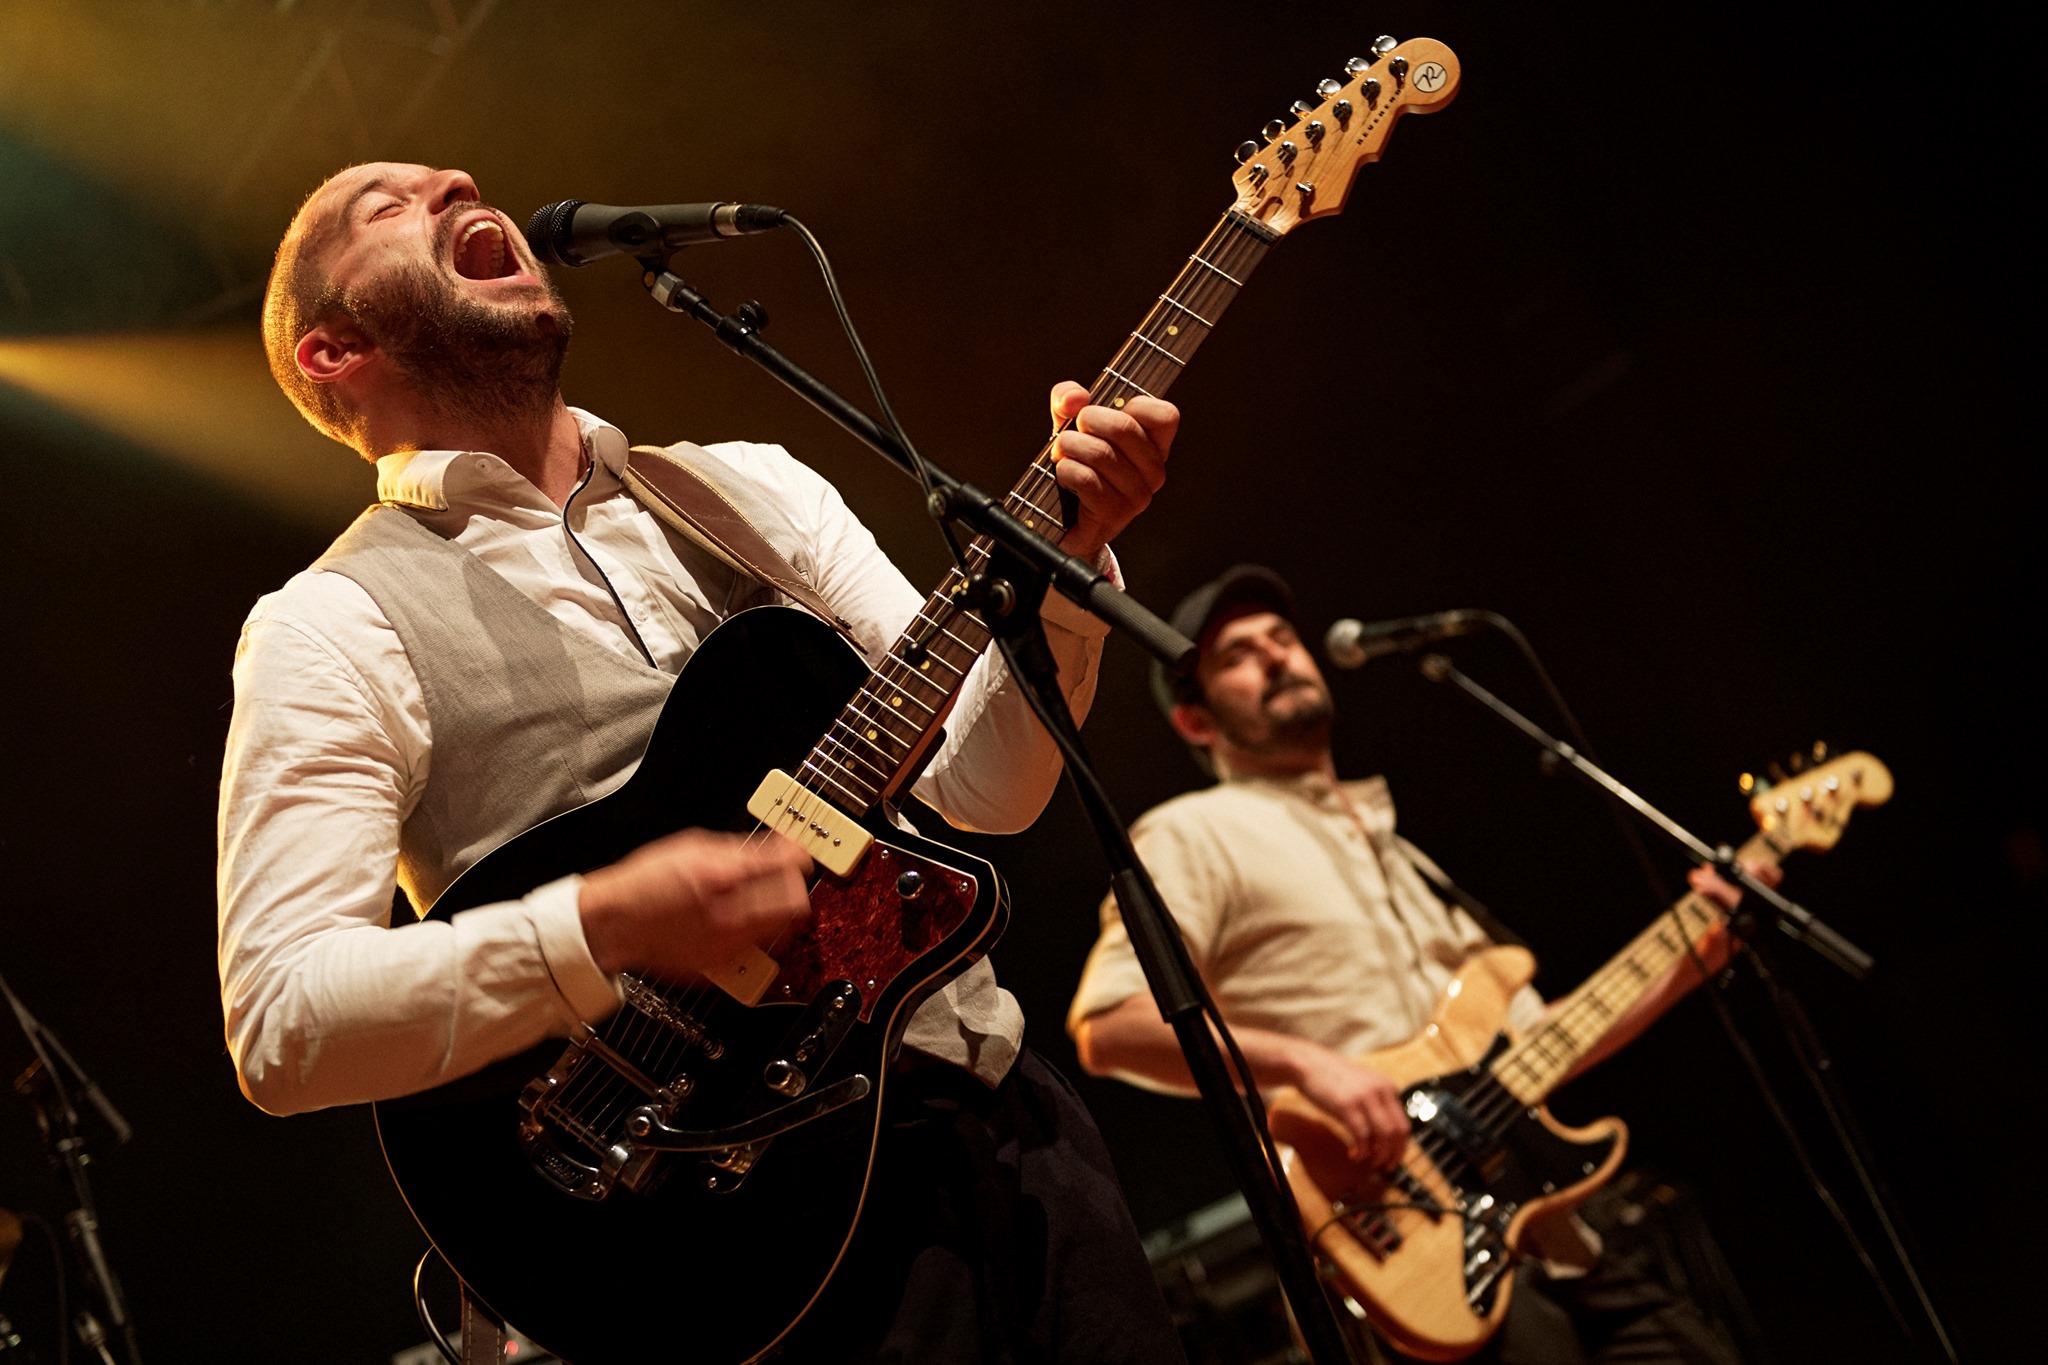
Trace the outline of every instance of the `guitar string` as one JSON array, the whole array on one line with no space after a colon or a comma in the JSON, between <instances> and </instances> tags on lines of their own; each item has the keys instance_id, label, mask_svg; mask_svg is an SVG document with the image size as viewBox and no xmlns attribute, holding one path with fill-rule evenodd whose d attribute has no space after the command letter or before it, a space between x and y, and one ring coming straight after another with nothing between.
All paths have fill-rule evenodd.
<instances>
[{"instance_id":1,"label":"guitar string","mask_svg":"<svg viewBox=\"0 0 2048 1365\"><path fill-rule=\"evenodd\" d=\"M1195 318L1208 331L1238 288L1237 281L1228 286L1207 280L1206 275L1196 273L1199 265L1234 277L1244 275L1270 245L1247 233L1230 234L1228 229L1237 226L1229 214L1195 252L1196 258L1184 264L1174 284L1162 298L1162 302ZM1153 362L1154 367L1171 363L1177 369L1186 360L1146 336L1163 322L1160 308L1155 307L1128 338L1105 372L1139 392L1162 393L1173 378L1173 370L1165 370L1156 376L1125 356L1140 341L1159 350L1165 359ZM1039 499L1057 495L1057 474L1045 464L1045 455L1053 449L1051 443L1028 467L1025 475L1010 499L1044 520L1057 521ZM921 671L912 673L898 651L892 651L878 671L882 680L898 693L917 701L905 685L910 678L920 678L944 695L949 691ZM835 731L852 729L842 722L829 730L815 757L828 760L834 758L830 750L836 746L851 756L860 757L860 748L837 739ZM980 652L921 610L919 616L964 650ZM628 1035L622 1035L615 1041L625 1045L620 1051L630 1058L637 1048L638 1035L644 1035L645 1028L629 1027ZM854 789L833 780L823 764L813 761L806 764L848 795L856 794ZM706 992L693 990L683 1003L684 1012L693 1015ZM786 800L795 798L802 789L800 783L792 779L782 796ZM935 655L962 680L967 670L955 665L942 654ZM611 1075L620 1085L624 1082L611 1066L603 1066L600 1072ZM877 723L872 728L878 732L885 728L885 718L864 716ZM861 696L876 700L871 684L862 689ZM1195 274L1200 283L1192 290L1188 288L1188 276ZM1217 238L1225 238L1227 250L1217 250ZM1198 345L1206 336L1190 337L1190 347ZM1098 388L1107 391L1116 388L1117 384L1098 384ZM888 751L876 745L876 752L888 759ZM642 1010L635 1008L626 1012L644 1018ZM666 1028L655 1025L664 1036L671 1034ZM842 759L832 765L846 771ZM855 777L863 788L869 785L865 780ZM753 837L766 833L766 829L757 829ZM892 732L891 738L902 744L901 738ZM987 553L977 556L985 564ZM975 548L985 550L985 544L977 544ZM1176 332L1177 324L1166 324ZM926 707L928 714L935 714L930 707ZM1111 397L1106 391L1102 397Z\"/></svg>"},{"instance_id":2,"label":"guitar string","mask_svg":"<svg viewBox=\"0 0 2048 1365\"><path fill-rule=\"evenodd\" d=\"M1228 214L1182 270L1162 302L1196 319L1209 331L1242 282L1234 280L1229 287L1208 281L1203 274L1195 277L1208 287L1187 288L1188 278L1200 265L1229 276L1243 276L1271 244L1242 233L1225 244L1235 250L1218 251L1215 242L1236 224ZM1156 376L1140 364L1150 358L1141 354L1135 362L1126 355L1141 342L1160 351L1163 359L1152 362L1153 369L1168 363L1178 368L1185 360L1146 336L1162 321L1160 309L1155 307L1127 339L1104 373L1140 393L1163 393L1174 376L1173 370L1163 370ZM1057 476L1045 463L1045 454L1053 449L1051 444L1033 461L1009 499L1041 519L1058 521L1039 500L1058 493ZM656 1030L662 1041L663 1074L649 1079L663 1080L674 1060L671 1044L675 1037L671 1030L647 1017L636 1007L624 1012L636 1017L612 1043L629 1060L643 1051L648 1030ZM895 693L922 705L906 686L907 680L918 677L944 695L949 691L921 671L914 673L894 650L877 672ZM852 728L841 723L828 732L813 759L832 761L831 747L837 746L850 756L860 757L859 746L835 739L834 730ZM866 805L867 793L833 779L824 762L807 761L806 766L848 795L858 795ZM630 1083L610 1065L603 1065L597 1072L610 1080L606 1088L614 1098ZM685 1014L694 1016L707 991L691 991L681 1004ZM966 651L980 652L936 621L937 630ZM843 758L832 764L864 788L870 784L846 769ZM878 733L888 728L885 716L862 716L875 722L871 732ZM802 785L793 779L783 794L785 800L796 797ZM962 680L966 672L939 653L940 660ZM878 700L871 682L859 694L863 699ZM1119 384L1098 384L1103 399ZM976 569L988 559L984 542L974 547L982 551ZM1191 348L1207 338L1203 335L1190 338ZM905 742L891 730L890 737L900 745ZM888 751L876 745L876 752L888 759ZM588 1086L576 1087L587 1101ZM978 620L976 634L986 631ZM926 705L925 710L936 719L936 712ZM930 621L928 614L922 611L918 615ZM768 832L760 828L753 837ZM607 1107L617 1100L608 1097ZM908 752L914 741L904 746ZM857 706L853 714L862 715Z\"/></svg>"},{"instance_id":3,"label":"guitar string","mask_svg":"<svg viewBox=\"0 0 2048 1365\"><path fill-rule=\"evenodd\" d=\"M1128 334L1090 394L1096 402L1115 403L1137 394L1163 395L1211 330L1250 272L1274 243L1251 229L1233 210L1223 216L1134 331ZM620 1013L630 1017L606 1043L636 1064L651 1044L658 1051L660 1071L648 1077L665 1085L689 1041L630 1002ZM1063 521L1045 503L1060 498L1056 470L1056 433L1005 500L1013 513L1034 523ZM867 807L880 798L878 789L868 797L869 783L831 753L834 747L877 768L834 731L856 732L842 720L831 726L805 765ZM971 614L936 596L938 620L922 609L914 620L930 625L969 654L959 665L928 646L925 652L956 674L955 689L988 642L975 645L945 629L948 622L966 617L974 634L986 636L986 627ZM581 1066L561 1100L587 1102L594 1087L605 1092L604 1108L619 1102L625 1089L638 1090L618 1069L596 1057L597 1067ZM877 700L871 689L876 678L922 707L905 684L918 678L945 697L953 691L909 663L893 648L856 696ZM714 988L689 988L678 1002L666 987L645 984L703 1028L699 1014L704 1000L717 994ZM1163 327L1168 338L1180 335L1180 324L1165 322L1168 308L1192 319L1203 331L1189 337L1185 356L1154 335ZM990 559L990 542L978 536L970 547L980 569ZM882 719L871 727L911 752L917 740L906 744ZM781 794L786 802L808 792L794 776ZM759 824L746 836L749 843L773 831ZM847 786L829 776L835 768L857 785ZM892 756L879 743L869 746L887 762ZM777 938L778 948L786 949L787 933ZM599 1087L585 1077L604 1077ZM938 711L923 707L936 720ZM1121 386L1134 393L1114 393Z\"/></svg>"}]
</instances>

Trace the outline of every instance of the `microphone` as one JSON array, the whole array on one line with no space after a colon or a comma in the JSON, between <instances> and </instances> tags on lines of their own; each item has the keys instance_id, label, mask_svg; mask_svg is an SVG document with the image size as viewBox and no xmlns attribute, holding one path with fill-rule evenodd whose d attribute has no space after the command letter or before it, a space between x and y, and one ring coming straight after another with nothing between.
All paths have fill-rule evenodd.
<instances>
[{"instance_id":1,"label":"microphone","mask_svg":"<svg viewBox=\"0 0 2048 1365\"><path fill-rule=\"evenodd\" d=\"M765 231L783 225L785 211L770 206L729 202L619 207L565 200L542 206L530 218L524 233L529 246L540 260L577 268L614 253L641 256L668 252L683 246Z\"/></svg>"},{"instance_id":2,"label":"microphone","mask_svg":"<svg viewBox=\"0 0 2048 1365\"><path fill-rule=\"evenodd\" d=\"M1372 622L1346 618L1333 623L1324 637L1325 654L1335 667L1357 669L1376 657L1413 650L1437 640L1467 634L1493 623L1494 612L1473 609L1456 609L1437 613Z\"/></svg>"}]
</instances>

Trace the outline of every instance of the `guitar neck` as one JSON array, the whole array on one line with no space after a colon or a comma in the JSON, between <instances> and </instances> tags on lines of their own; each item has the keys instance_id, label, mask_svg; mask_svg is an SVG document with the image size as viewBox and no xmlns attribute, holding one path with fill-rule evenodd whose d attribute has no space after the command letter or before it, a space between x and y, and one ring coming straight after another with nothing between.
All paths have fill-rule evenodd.
<instances>
[{"instance_id":1,"label":"guitar neck","mask_svg":"<svg viewBox=\"0 0 2048 1365\"><path fill-rule=\"evenodd\" d=\"M907 777L918 768L951 703L992 636L980 616L961 602L970 575L984 569L994 549L988 537L978 535L964 546L965 569L954 567L806 759L798 778L834 804L859 815L897 797ZM1136 396L1164 396L1278 237L1251 219L1233 211L1225 214L1090 387L1092 403L1119 409ZM1003 500L1005 509L1046 539L1057 541L1067 528L1068 512L1055 477L1055 441L1050 439Z\"/></svg>"},{"instance_id":2,"label":"guitar neck","mask_svg":"<svg viewBox=\"0 0 2048 1365\"><path fill-rule=\"evenodd\" d=\"M1647 994L1659 985L1671 968L1693 956L1707 935L1727 924L1727 914L1699 892L1690 892L1657 918L1624 949L1563 1000L1536 1029L1496 1060L1491 1069L1500 1083L1526 1106L1541 1103ZM1765 832L1746 841L1736 856L1743 861L1777 864L1785 850Z\"/></svg>"}]
</instances>

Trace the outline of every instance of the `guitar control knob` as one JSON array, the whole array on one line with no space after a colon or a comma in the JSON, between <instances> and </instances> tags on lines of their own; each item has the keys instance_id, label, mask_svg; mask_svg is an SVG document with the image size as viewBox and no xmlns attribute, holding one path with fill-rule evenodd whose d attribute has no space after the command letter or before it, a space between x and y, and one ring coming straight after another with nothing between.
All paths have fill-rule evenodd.
<instances>
[{"instance_id":1,"label":"guitar control knob","mask_svg":"<svg viewBox=\"0 0 2048 1365\"><path fill-rule=\"evenodd\" d=\"M1342 88L1342 83L1333 78L1326 78L1316 85L1316 93L1319 98L1326 100L1338 94Z\"/></svg>"},{"instance_id":2,"label":"guitar control knob","mask_svg":"<svg viewBox=\"0 0 2048 1365\"><path fill-rule=\"evenodd\" d=\"M1260 142L1248 140L1239 145L1233 153L1235 161L1240 165L1246 164L1259 150Z\"/></svg>"},{"instance_id":3,"label":"guitar control knob","mask_svg":"<svg viewBox=\"0 0 2048 1365\"><path fill-rule=\"evenodd\" d=\"M1381 35L1374 40L1371 50L1375 59L1386 54L1398 45L1398 40L1388 35Z\"/></svg>"},{"instance_id":4,"label":"guitar control knob","mask_svg":"<svg viewBox=\"0 0 2048 1365\"><path fill-rule=\"evenodd\" d=\"M1284 120L1274 119L1265 124L1262 130L1262 136L1264 140L1269 142L1278 137L1283 133L1288 125Z\"/></svg>"},{"instance_id":5,"label":"guitar control knob","mask_svg":"<svg viewBox=\"0 0 2048 1365\"><path fill-rule=\"evenodd\" d=\"M801 1093L807 1084L807 1078L799 1068L782 1058L771 1061L764 1067L763 1082L771 1089L782 1095L792 1097Z\"/></svg>"},{"instance_id":6,"label":"guitar control knob","mask_svg":"<svg viewBox=\"0 0 2048 1365\"><path fill-rule=\"evenodd\" d=\"M924 888L924 878L917 869L908 869L899 875L896 885L898 895L906 900L916 899Z\"/></svg>"}]
</instances>

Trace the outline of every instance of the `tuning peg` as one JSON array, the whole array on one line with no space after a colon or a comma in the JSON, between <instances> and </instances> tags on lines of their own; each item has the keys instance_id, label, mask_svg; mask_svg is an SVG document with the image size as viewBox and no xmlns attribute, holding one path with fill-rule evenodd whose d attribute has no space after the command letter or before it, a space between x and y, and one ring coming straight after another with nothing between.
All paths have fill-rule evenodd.
<instances>
[{"instance_id":1,"label":"tuning peg","mask_svg":"<svg viewBox=\"0 0 2048 1365\"><path fill-rule=\"evenodd\" d=\"M1265 124L1262 130L1262 136L1264 140L1269 142L1277 138L1284 132L1288 125L1286 121L1279 119L1274 119Z\"/></svg>"},{"instance_id":2,"label":"tuning peg","mask_svg":"<svg viewBox=\"0 0 2048 1365\"><path fill-rule=\"evenodd\" d=\"M1315 88L1315 92L1320 99L1326 100L1336 95L1341 91L1343 83L1333 78L1324 78Z\"/></svg>"},{"instance_id":3,"label":"tuning peg","mask_svg":"<svg viewBox=\"0 0 2048 1365\"><path fill-rule=\"evenodd\" d=\"M1781 765L1776 762L1772 762L1766 765L1766 774L1770 782L1774 785L1782 783L1788 779L1786 773Z\"/></svg>"},{"instance_id":4,"label":"tuning peg","mask_svg":"<svg viewBox=\"0 0 2048 1365\"><path fill-rule=\"evenodd\" d=\"M1387 63L1387 69L1394 78L1397 88L1404 82L1409 68L1406 57L1396 56Z\"/></svg>"},{"instance_id":5,"label":"tuning peg","mask_svg":"<svg viewBox=\"0 0 2048 1365\"><path fill-rule=\"evenodd\" d=\"M1377 78L1368 78L1360 85L1360 92L1368 105L1375 105L1381 92L1381 85Z\"/></svg>"},{"instance_id":6,"label":"tuning peg","mask_svg":"<svg viewBox=\"0 0 2048 1365\"><path fill-rule=\"evenodd\" d=\"M1313 111L1316 106L1305 100L1296 100L1290 106L1289 111L1297 120Z\"/></svg>"},{"instance_id":7,"label":"tuning peg","mask_svg":"<svg viewBox=\"0 0 2048 1365\"><path fill-rule=\"evenodd\" d=\"M1291 141L1283 141L1276 151L1282 164L1291 166L1299 152L1296 144Z\"/></svg>"},{"instance_id":8,"label":"tuning peg","mask_svg":"<svg viewBox=\"0 0 2048 1365\"><path fill-rule=\"evenodd\" d=\"M1241 165L1246 164L1258 152L1260 145L1258 141L1247 140L1239 145L1233 153L1235 161Z\"/></svg>"},{"instance_id":9,"label":"tuning peg","mask_svg":"<svg viewBox=\"0 0 2048 1365\"><path fill-rule=\"evenodd\" d=\"M1376 55L1372 58L1351 57L1345 62L1344 69L1349 77L1355 78L1367 70L1376 59Z\"/></svg>"},{"instance_id":10,"label":"tuning peg","mask_svg":"<svg viewBox=\"0 0 2048 1365\"><path fill-rule=\"evenodd\" d=\"M1748 772L1742 772L1737 779L1738 790L1745 796L1755 795L1759 790L1768 790L1768 783L1760 784L1754 775Z\"/></svg>"},{"instance_id":11,"label":"tuning peg","mask_svg":"<svg viewBox=\"0 0 2048 1365\"><path fill-rule=\"evenodd\" d=\"M1371 50L1375 59L1392 51L1398 44L1398 40L1388 35L1381 35L1376 38L1371 46Z\"/></svg>"},{"instance_id":12,"label":"tuning peg","mask_svg":"<svg viewBox=\"0 0 2048 1365\"><path fill-rule=\"evenodd\" d=\"M1788 756L1787 767L1789 771L1795 774L1802 772L1808 764L1804 753L1795 750Z\"/></svg>"},{"instance_id":13,"label":"tuning peg","mask_svg":"<svg viewBox=\"0 0 2048 1365\"><path fill-rule=\"evenodd\" d=\"M1311 148L1318 148L1325 134L1325 128L1320 120L1311 120L1304 131Z\"/></svg>"},{"instance_id":14,"label":"tuning peg","mask_svg":"<svg viewBox=\"0 0 2048 1365\"><path fill-rule=\"evenodd\" d=\"M1825 762L1830 755L1830 747L1823 741L1817 741L1812 745L1811 752L1812 759L1816 763Z\"/></svg>"}]
</instances>

